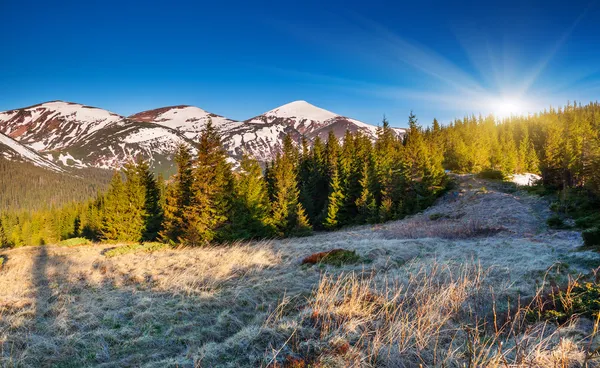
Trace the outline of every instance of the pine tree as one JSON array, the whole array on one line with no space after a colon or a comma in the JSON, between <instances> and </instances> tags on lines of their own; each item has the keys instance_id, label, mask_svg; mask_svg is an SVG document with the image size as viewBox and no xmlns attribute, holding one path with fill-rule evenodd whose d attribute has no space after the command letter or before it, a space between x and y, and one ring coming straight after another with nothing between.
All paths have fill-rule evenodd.
<instances>
[{"instance_id":1,"label":"pine tree","mask_svg":"<svg viewBox=\"0 0 600 368\"><path fill-rule=\"evenodd\" d=\"M307 216L303 207L301 203L297 203L296 208L294 214L294 219L293 221L294 225L289 234L291 236L301 237L304 236L308 236L312 234L312 228L310 224Z\"/></svg>"},{"instance_id":2,"label":"pine tree","mask_svg":"<svg viewBox=\"0 0 600 368\"><path fill-rule=\"evenodd\" d=\"M341 225L340 216L340 211L344 203L344 199L345 199L338 173L338 169L335 165L332 169L333 171L331 175L330 183L330 187L327 206L327 212L323 224L324 227L331 230L337 228Z\"/></svg>"},{"instance_id":3,"label":"pine tree","mask_svg":"<svg viewBox=\"0 0 600 368\"><path fill-rule=\"evenodd\" d=\"M158 181L150 170L149 164L146 161L139 159L136 165L136 175L138 176L145 191L144 218L144 228L142 236L142 240L151 241L156 240L162 228L163 214L163 210L161 204L162 200Z\"/></svg>"},{"instance_id":4,"label":"pine tree","mask_svg":"<svg viewBox=\"0 0 600 368\"><path fill-rule=\"evenodd\" d=\"M359 216L358 223L372 222L376 216L376 210L377 208L374 197L371 191L371 180L372 172L370 162L364 162L363 169L361 173L361 177L359 183L361 187L360 196L356 200L356 204Z\"/></svg>"},{"instance_id":5,"label":"pine tree","mask_svg":"<svg viewBox=\"0 0 600 368\"><path fill-rule=\"evenodd\" d=\"M219 240L220 232L227 233L225 228L229 221L229 217L232 204L233 182L230 165L227 161L227 157L221 143L221 138L217 130L209 119L202 132L198 148L198 154L193 171L192 196L190 204L184 214L187 225L185 232L186 241L191 245L200 245L215 240Z\"/></svg>"},{"instance_id":6,"label":"pine tree","mask_svg":"<svg viewBox=\"0 0 600 368\"><path fill-rule=\"evenodd\" d=\"M8 238L6 229L4 225L3 226L3 221L1 217L0 220L0 248L6 248L10 247L10 243Z\"/></svg>"},{"instance_id":7,"label":"pine tree","mask_svg":"<svg viewBox=\"0 0 600 368\"><path fill-rule=\"evenodd\" d=\"M146 188L144 180L141 175L137 164L129 163L124 166L123 171L125 176L124 191L124 198L127 210L123 213L123 219L125 226L122 227L120 236L121 240L132 241L140 241L144 240L144 234L146 227L146 222L148 215L146 211Z\"/></svg>"},{"instance_id":8,"label":"pine tree","mask_svg":"<svg viewBox=\"0 0 600 368\"><path fill-rule=\"evenodd\" d=\"M244 155L240 164L240 171L235 182L235 197L233 209L233 214L230 239L251 239L268 237L273 235L273 230L269 225L269 200L267 190L267 184L263 177L259 163L255 160L245 155Z\"/></svg>"},{"instance_id":9,"label":"pine tree","mask_svg":"<svg viewBox=\"0 0 600 368\"><path fill-rule=\"evenodd\" d=\"M319 136L317 136L314 141L311 153L310 166L310 172L306 190L310 194L310 198L306 199L312 203L306 206L307 214L311 224L318 226L322 223L323 215L327 201L329 183L327 177L327 163L325 146Z\"/></svg>"},{"instance_id":10,"label":"pine tree","mask_svg":"<svg viewBox=\"0 0 600 368\"><path fill-rule=\"evenodd\" d=\"M302 206L298 206L299 202L299 192L297 180L297 168L298 156L293 145L290 137L286 136L284 140L284 151L282 156L278 154L270 170L273 177L273 185L274 199L272 203L272 216L271 221L279 236L289 235L296 231L299 227L305 227L299 222L307 222L305 212Z\"/></svg>"},{"instance_id":11,"label":"pine tree","mask_svg":"<svg viewBox=\"0 0 600 368\"><path fill-rule=\"evenodd\" d=\"M102 239L107 241L124 240L123 226L125 219L125 213L127 210L127 206L124 188L121 175L119 172L115 172L111 181L108 191L104 200L104 206L102 219L102 223L100 231Z\"/></svg>"}]
</instances>

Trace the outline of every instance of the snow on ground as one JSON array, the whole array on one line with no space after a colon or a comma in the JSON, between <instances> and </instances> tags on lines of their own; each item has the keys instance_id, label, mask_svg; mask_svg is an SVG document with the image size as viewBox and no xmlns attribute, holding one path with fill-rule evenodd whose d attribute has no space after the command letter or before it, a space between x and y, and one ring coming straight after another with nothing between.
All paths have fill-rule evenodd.
<instances>
[{"instance_id":1,"label":"snow on ground","mask_svg":"<svg viewBox=\"0 0 600 368\"><path fill-rule=\"evenodd\" d=\"M64 171L59 167L41 156L35 151L21 144L9 137L5 135L0 133L0 145L4 145L17 154L16 158L20 158L30 162L37 166L46 168L55 171Z\"/></svg>"},{"instance_id":2,"label":"snow on ground","mask_svg":"<svg viewBox=\"0 0 600 368\"><path fill-rule=\"evenodd\" d=\"M510 181L518 185L525 186L530 186L541 179L541 176L540 176L536 174L529 173L526 173L522 174L515 174L511 176Z\"/></svg>"},{"instance_id":3,"label":"snow on ground","mask_svg":"<svg viewBox=\"0 0 600 368\"><path fill-rule=\"evenodd\" d=\"M68 166L85 167L85 166L81 160L75 159L72 155L67 152L66 154L60 153L58 159L63 165ZM74 161L75 165L72 164Z\"/></svg>"},{"instance_id":4,"label":"snow on ground","mask_svg":"<svg viewBox=\"0 0 600 368\"><path fill-rule=\"evenodd\" d=\"M153 127L151 128L145 128L139 129L137 132L127 135L122 142L131 144L145 142L153 140L158 141L167 141L176 143L172 146L174 147L182 141L181 137L166 129Z\"/></svg>"},{"instance_id":5,"label":"snow on ground","mask_svg":"<svg viewBox=\"0 0 600 368\"><path fill-rule=\"evenodd\" d=\"M200 131L208 121L210 119L217 128L230 124L234 121L208 112L200 108L193 106L186 106L184 107L174 107L158 115L153 121L158 124L182 131L199 133Z\"/></svg>"},{"instance_id":6,"label":"snow on ground","mask_svg":"<svg viewBox=\"0 0 600 368\"><path fill-rule=\"evenodd\" d=\"M339 115L313 105L305 101L294 101L264 113L263 115L270 118L274 117L289 118L298 118L316 121L325 121L336 117Z\"/></svg>"}]
</instances>

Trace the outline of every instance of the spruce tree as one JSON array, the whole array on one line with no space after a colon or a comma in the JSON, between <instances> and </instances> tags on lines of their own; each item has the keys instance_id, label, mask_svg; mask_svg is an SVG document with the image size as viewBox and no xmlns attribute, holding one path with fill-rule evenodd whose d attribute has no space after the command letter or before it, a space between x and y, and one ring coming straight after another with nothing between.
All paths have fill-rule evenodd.
<instances>
[{"instance_id":1,"label":"spruce tree","mask_svg":"<svg viewBox=\"0 0 600 368\"><path fill-rule=\"evenodd\" d=\"M146 161L139 159L136 165L136 175L138 176L145 191L144 218L144 228L142 236L142 239L146 241L151 241L156 240L162 228L163 216L163 210L161 204L162 200L158 181L150 170L149 164Z\"/></svg>"},{"instance_id":2,"label":"spruce tree","mask_svg":"<svg viewBox=\"0 0 600 368\"><path fill-rule=\"evenodd\" d=\"M0 248L6 248L10 247L10 245L9 240L7 235L7 231L4 225L3 226L3 221L1 217L0 219Z\"/></svg>"},{"instance_id":3,"label":"spruce tree","mask_svg":"<svg viewBox=\"0 0 600 368\"><path fill-rule=\"evenodd\" d=\"M232 206L233 180L230 165L227 161L227 157L222 145L220 135L209 119L201 134L198 149L198 155L193 170L192 196L190 205L185 210L184 215L187 227L185 231L185 239L191 245L202 245L214 240L219 240L220 232L224 231L229 222L230 211Z\"/></svg>"},{"instance_id":4,"label":"spruce tree","mask_svg":"<svg viewBox=\"0 0 600 368\"><path fill-rule=\"evenodd\" d=\"M237 176L235 182L235 194L231 232L228 236L232 239L248 239L263 238L272 236L273 232L268 219L270 207L267 189L267 184L262 175L261 168L258 162L244 154L240 164L240 171Z\"/></svg>"},{"instance_id":5,"label":"spruce tree","mask_svg":"<svg viewBox=\"0 0 600 368\"><path fill-rule=\"evenodd\" d=\"M309 222L308 217L301 203L297 203L294 214L293 226L289 233L290 236L294 236L299 237L308 236L312 234L312 227Z\"/></svg>"},{"instance_id":6,"label":"spruce tree","mask_svg":"<svg viewBox=\"0 0 600 368\"><path fill-rule=\"evenodd\" d=\"M148 215L146 211L146 192L145 179L141 175L137 164L129 163L124 166L123 171L126 179L123 187L124 191L124 198L127 209L123 215L124 226L122 228L120 236L120 240L133 241L140 241L144 240L144 234L146 227L146 222Z\"/></svg>"},{"instance_id":7,"label":"spruce tree","mask_svg":"<svg viewBox=\"0 0 600 368\"><path fill-rule=\"evenodd\" d=\"M297 164L298 156L293 145L290 137L286 136L284 140L284 151L282 156L278 154L270 169L273 176L273 193L274 199L272 203L272 216L271 221L278 235L283 236L290 235L306 226L301 222L307 222L305 211L299 201L299 192L297 180Z\"/></svg>"},{"instance_id":8,"label":"spruce tree","mask_svg":"<svg viewBox=\"0 0 600 368\"><path fill-rule=\"evenodd\" d=\"M337 166L334 166L332 169L327 207L327 212L323 224L324 227L331 230L337 228L341 225L340 216L340 211L344 203L344 195L340 181Z\"/></svg>"},{"instance_id":9,"label":"spruce tree","mask_svg":"<svg viewBox=\"0 0 600 368\"><path fill-rule=\"evenodd\" d=\"M356 204L359 216L358 223L372 223L377 221L378 215L376 202L371 190L372 185L371 181L372 175L372 167L371 162L365 161L362 169L360 181L359 181L361 188L360 196L356 200Z\"/></svg>"},{"instance_id":10,"label":"spruce tree","mask_svg":"<svg viewBox=\"0 0 600 368\"><path fill-rule=\"evenodd\" d=\"M128 209L128 205L126 201L125 193L121 175L119 172L115 172L109 186L109 188L104 200L104 205L102 217L102 223L100 231L101 238L108 241L125 240L124 237L123 226L125 223L125 213Z\"/></svg>"},{"instance_id":11,"label":"spruce tree","mask_svg":"<svg viewBox=\"0 0 600 368\"><path fill-rule=\"evenodd\" d=\"M177 148L174 158L175 163L177 167L177 173L172 177L172 182L168 184L165 190L163 222L163 228L160 234L161 238L165 241L174 242L181 242L184 234L188 226L185 213L191 204L192 198L192 185L193 181L192 170L192 156L189 147L184 144L180 144Z\"/></svg>"}]
</instances>

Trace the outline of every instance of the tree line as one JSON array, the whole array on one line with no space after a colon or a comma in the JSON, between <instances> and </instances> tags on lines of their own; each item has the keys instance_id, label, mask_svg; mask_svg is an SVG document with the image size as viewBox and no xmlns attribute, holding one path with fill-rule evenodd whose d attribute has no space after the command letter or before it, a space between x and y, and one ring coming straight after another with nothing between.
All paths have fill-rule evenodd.
<instances>
[{"instance_id":1,"label":"tree line","mask_svg":"<svg viewBox=\"0 0 600 368\"><path fill-rule=\"evenodd\" d=\"M195 151L185 145L179 146L174 156L177 172L166 181L152 173L147 162L141 160L126 165L122 171L114 174L107 191L94 199L47 210L4 213L0 218L0 245L13 246L50 243L73 237L83 237L93 240L114 242L123 241L160 241L193 245L235 240L309 235L314 230L333 230L345 226L394 220L419 211L430 205L448 183L442 164L443 152L437 150L433 134L419 125L415 116L411 112L408 133L400 137L385 119L378 129L375 141L360 133L347 132L340 141L331 131L326 141L318 137L310 143L305 139L295 143L290 136L285 137L281 152L264 168L254 159L244 156L236 169L228 160L217 129L209 122L203 130Z\"/></svg>"},{"instance_id":2,"label":"tree line","mask_svg":"<svg viewBox=\"0 0 600 368\"><path fill-rule=\"evenodd\" d=\"M561 108L550 108L540 113L527 116L515 116L504 119L499 123L493 116L483 117L472 116L457 120L441 128L435 121L432 129L433 134L440 135L436 144L444 153L444 167L453 171L467 173L495 170L508 174L528 172L541 174L546 186L562 190L570 188L584 189L595 195L600 195L600 104L595 102L585 105L570 103Z\"/></svg>"},{"instance_id":3,"label":"tree line","mask_svg":"<svg viewBox=\"0 0 600 368\"><path fill-rule=\"evenodd\" d=\"M311 143L304 139L295 143L289 136L285 138L281 152L264 167L249 157L243 157L239 167L234 170L223 149L218 131L210 123L206 126L196 147L196 154L187 146L179 146L175 155L177 173L167 180L154 176L145 162L132 163L113 176L108 191L89 201L38 211L5 212L0 217L0 245L40 244L77 236L106 241L130 241L151 240L198 245L208 242L306 235L315 230L331 230L346 226L398 219L426 208L446 188L447 180L444 170L462 173L498 172L504 175L529 172L541 175L544 188L559 192L562 203L575 192L586 200L570 207L590 207L593 215L588 226L600 226L600 212L594 204L600 202L600 106L597 102L584 105L573 103L561 108L551 108L531 116L515 116L500 120L492 116L469 116L441 126L436 119L430 127L422 128L411 112L406 133L399 137L384 119L374 141L362 134L349 132L339 141L332 132L326 140L316 137Z\"/></svg>"}]
</instances>

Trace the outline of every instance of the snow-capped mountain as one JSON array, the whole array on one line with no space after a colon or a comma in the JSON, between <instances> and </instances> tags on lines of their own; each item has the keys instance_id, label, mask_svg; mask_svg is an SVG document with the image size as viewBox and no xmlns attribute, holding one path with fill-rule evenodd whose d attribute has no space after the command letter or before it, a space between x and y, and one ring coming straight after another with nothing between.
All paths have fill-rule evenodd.
<instances>
[{"instance_id":1,"label":"snow-capped mountain","mask_svg":"<svg viewBox=\"0 0 600 368\"><path fill-rule=\"evenodd\" d=\"M318 136L325 139L331 129L339 139L348 130L353 133L359 131L375 140L377 127L360 121L336 114L313 105L305 101L294 101L264 113L248 120L246 122L250 124L256 124L267 123L291 126L300 134L311 140ZM403 134L405 129L394 129L399 134Z\"/></svg>"},{"instance_id":2,"label":"snow-capped mountain","mask_svg":"<svg viewBox=\"0 0 600 368\"><path fill-rule=\"evenodd\" d=\"M346 131L361 132L374 139L377 131L377 127L319 108L305 101L297 101L284 105L242 122L229 119L193 106L172 106L145 111L126 117L101 109L69 102L55 101L0 113L0 132L10 137L57 164L76 168L91 167L116 169L140 156L150 161L151 165L160 170L172 167L172 156L177 145L185 143L193 147L209 119L221 133L224 146L234 164L245 154L264 162L272 160L281 150L284 136L289 135L298 143L303 136L311 141L318 136L325 139L331 130L340 140ZM404 129L396 129L397 134L404 134Z\"/></svg>"},{"instance_id":3,"label":"snow-capped mountain","mask_svg":"<svg viewBox=\"0 0 600 368\"><path fill-rule=\"evenodd\" d=\"M59 161L64 165L76 167L92 167L108 169L118 169L128 162L134 161L139 157L147 159L154 168L162 170L172 166L172 156L177 146L183 142L193 147L193 142L185 137L182 133L174 129L151 123L145 123L123 120L96 131L74 144L62 150L49 152L55 161Z\"/></svg>"},{"instance_id":4,"label":"snow-capped mountain","mask_svg":"<svg viewBox=\"0 0 600 368\"><path fill-rule=\"evenodd\" d=\"M34 150L21 144L13 139L1 133L0 134L0 157L2 157L14 161L28 162L40 167L54 171L59 172L65 171L60 166L43 157Z\"/></svg>"},{"instance_id":5,"label":"snow-capped mountain","mask_svg":"<svg viewBox=\"0 0 600 368\"><path fill-rule=\"evenodd\" d=\"M38 151L46 151L60 149L71 145L83 139L88 135L98 130L122 120L122 116L113 113L102 109L69 102L57 101L52 101L20 109L7 111L0 113L0 132Z\"/></svg>"},{"instance_id":6,"label":"snow-capped mountain","mask_svg":"<svg viewBox=\"0 0 600 368\"><path fill-rule=\"evenodd\" d=\"M150 110L135 114L128 117L129 120L140 122L149 122L158 124L182 132L188 139L197 139L205 125L210 120L219 130L225 131L238 125L240 123L219 115L214 114L197 107L184 105L180 105Z\"/></svg>"}]
</instances>

